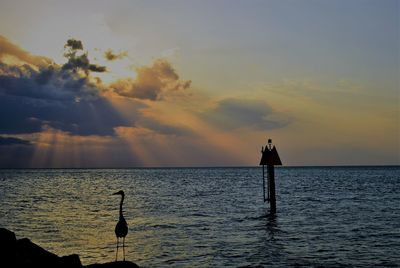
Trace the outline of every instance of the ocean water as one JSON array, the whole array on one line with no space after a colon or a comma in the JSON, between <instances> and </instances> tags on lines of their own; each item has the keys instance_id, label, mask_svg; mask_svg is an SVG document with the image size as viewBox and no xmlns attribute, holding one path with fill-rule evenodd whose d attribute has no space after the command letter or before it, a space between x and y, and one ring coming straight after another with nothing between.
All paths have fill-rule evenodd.
<instances>
[{"instance_id":1,"label":"ocean water","mask_svg":"<svg viewBox=\"0 0 400 268\"><path fill-rule=\"evenodd\" d=\"M118 217L120 197L111 194L121 189L125 191L124 215L129 225L129 232L126 238L126 258L144 267L268 267L311 266L336 267L341 266L364 267L400 265L400 167L315 167L299 168L281 167L276 169L277 213L275 217L266 216L269 204L263 202L261 168L189 168L147 169L86 169L0 170L0 226L11 229L19 238L26 237L43 247L60 255L79 253L83 264L114 261L116 241L114 230Z\"/></svg>"}]
</instances>

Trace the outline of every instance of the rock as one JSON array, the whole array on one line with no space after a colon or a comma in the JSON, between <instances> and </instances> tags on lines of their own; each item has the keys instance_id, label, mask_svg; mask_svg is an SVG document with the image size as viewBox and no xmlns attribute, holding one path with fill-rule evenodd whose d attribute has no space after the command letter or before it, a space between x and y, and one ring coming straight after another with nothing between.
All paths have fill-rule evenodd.
<instances>
[{"instance_id":1,"label":"rock","mask_svg":"<svg viewBox=\"0 0 400 268\"><path fill-rule=\"evenodd\" d=\"M61 261L64 266L67 267L82 267L82 265L79 256L76 254L71 254L73 255L63 256L61 257Z\"/></svg>"},{"instance_id":2,"label":"rock","mask_svg":"<svg viewBox=\"0 0 400 268\"><path fill-rule=\"evenodd\" d=\"M71 268L79 268L83 267L98 268L96 267L105 268L111 268L115 267L128 268L135 268L140 267L133 263L128 261L111 262L102 264L94 264L86 266L82 266L79 256L76 254L60 257L55 254L48 251L37 245L26 238L17 240L14 233L4 228L0 228L0 267L4 268L19 267L28 268L32 267Z\"/></svg>"},{"instance_id":3,"label":"rock","mask_svg":"<svg viewBox=\"0 0 400 268\"><path fill-rule=\"evenodd\" d=\"M15 259L16 245L17 242L16 237L14 233L4 228L0 228L0 252L1 262L7 263Z\"/></svg>"},{"instance_id":4,"label":"rock","mask_svg":"<svg viewBox=\"0 0 400 268\"><path fill-rule=\"evenodd\" d=\"M17 240L16 254L17 258L16 259L17 263L21 265L30 265L28 266L36 265L41 266L45 264L56 265L59 263L59 258L57 255L50 252L33 243L27 238Z\"/></svg>"},{"instance_id":5,"label":"rock","mask_svg":"<svg viewBox=\"0 0 400 268\"><path fill-rule=\"evenodd\" d=\"M0 228L0 236L1 238L0 243L0 247L7 246L7 247L11 245L12 244L13 246L16 242L16 238L15 234L11 231L8 230L4 228Z\"/></svg>"},{"instance_id":6,"label":"rock","mask_svg":"<svg viewBox=\"0 0 400 268\"><path fill-rule=\"evenodd\" d=\"M118 261L116 262L112 262L101 264L94 264L86 266L84 267L91 268L140 268L139 266L132 262L128 261Z\"/></svg>"},{"instance_id":7,"label":"rock","mask_svg":"<svg viewBox=\"0 0 400 268\"><path fill-rule=\"evenodd\" d=\"M15 254L16 258L13 262L16 266L21 267L44 267L77 268L82 267L78 254L77 256L76 254L62 257L60 257L55 254L50 252L35 244L26 238L17 240Z\"/></svg>"}]
</instances>

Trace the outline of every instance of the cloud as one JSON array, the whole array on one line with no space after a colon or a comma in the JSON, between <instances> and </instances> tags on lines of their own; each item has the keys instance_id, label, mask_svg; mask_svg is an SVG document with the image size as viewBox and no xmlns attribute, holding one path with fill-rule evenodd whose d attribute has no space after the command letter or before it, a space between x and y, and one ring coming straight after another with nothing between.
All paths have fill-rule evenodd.
<instances>
[{"instance_id":1,"label":"cloud","mask_svg":"<svg viewBox=\"0 0 400 268\"><path fill-rule=\"evenodd\" d=\"M45 66L52 63L52 62L53 61L46 57L33 55L16 45L11 42L6 38L5 37L0 35L0 60L1 60L3 56L8 55L13 56L22 61L36 66Z\"/></svg>"},{"instance_id":2,"label":"cloud","mask_svg":"<svg viewBox=\"0 0 400 268\"><path fill-rule=\"evenodd\" d=\"M267 130L280 128L286 126L290 121L286 116L281 115L275 111L266 103L262 101L247 99L248 100L243 99L227 98L216 103L216 106L201 114L201 117L211 124L216 126L221 129L230 130L246 127L261 130Z\"/></svg>"},{"instance_id":3,"label":"cloud","mask_svg":"<svg viewBox=\"0 0 400 268\"><path fill-rule=\"evenodd\" d=\"M18 134L39 132L48 126L78 135L114 135L114 127L130 125L130 123L119 115L106 99L100 97L96 99L79 101L65 100L33 99L35 98L7 95L3 95L0 99L0 133L7 134Z\"/></svg>"},{"instance_id":4,"label":"cloud","mask_svg":"<svg viewBox=\"0 0 400 268\"><path fill-rule=\"evenodd\" d=\"M4 137L0 136L0 168L20 168L27 167L33 155L34 151L34 147L31 141L15 137Z\"/></svg>"},{"instance_id":5,"label":"cloud","mask_svg":"<svg viewBox=\"0 0 400 268\"><path fill-rule=\"evenodd\" d=\"M139 99L150 100L154 101L162 99L163 95L173 91L184 90L190 87L191 83L191 80L184 81L180 80L178 75L170 63L167 60L159 59L154 62L152 66L137 68L137 75L136 79L125 79L114 82L110 86L114 92L121 96Z\"/></svg>"},{"instance_id":6,"label":"cloud","mask_svg":"<svg viewBox=\"0 0 400 268\"><path fill-rule=\"evenodd\" d=\"M80 40L72 39L68 39L66 45L65 43L64 48L71 48L73 50L83 50L83 45L81 41Z\"/></svg>"},{"instance_id":7,"label":"cloud","mask_svg":"<svg viewBox=\"0 0 400 268\"><path fill-rule=\"evenodd\" d=\"M57 64L49 60L44 62L40 56L32 55L9 42L8 46L19 49L2 52L0 59L0 167L16 167L81 166L99 166L103 165L127 166L133 163L141 163L140 157L135 156L134 143L127 147L130 132L141 137L138 141L145 141L147 145L143 149L144 154L147 149L155 151L174 140L178 145L181 140L191 140L194 136L193 130L168 117L158 117L154 112L158 104L169 109L171 102L146 102L142 100L159 100L174 93L179 94L190 86L191 81L183 81L169 62L165 60L157 60L150 66L144 66L137 69L137 78L117 81L110 87L94 77L93 72L107 71L105 67L91 63L81 40L71 39L66 42L64 55L67 59L65 64ZM13 53L24 59L11 64L6 60L9 53ZM123 137L119 134L125 129L131 129L128 135ZM77 154L83 157L78 162L74 162ZM92 159L93 154L102 155ZM158 138L158 144L152 141Z\"/></svg>"},{"instance_id":8,"label":"cloud","mask_svg":"<svg viewBox=\"0 0 400 268\"><path fill-rule=\"evenodd\" d=\"M30 167L30 163L32 158L34 154L34 146L23 146L19 145L17 146L13 145L15 146L0 146L0 168L25 168Z\"/></svg>"},{"instance_id":9,"label":"cloud","mask_svg":"<svg viewBox=\"0 0 400 268\"><path fill-rule=\"evenodd\" d=\"M109 49L105 51L104 56L107 60L111 61L115 60L122 59L128 55L127 52L128 51L122 51L118 53L114 53L111 49Z\"/></svg>"},{"instance_id":10,"label":"cloud","mask_svg":"<svg viewBox=\"0 0 400 268\"><path fill-rule=\"evenodd\" d=\"M142 118L138 121L137 126L142 127L160 134L166 135L181 136L190 136L195 134L189 129L183 126L177 126L164 123L158 121L154 119L148 118Z\"/></svg>"},{"instance_id":11,"label":"cloud","mask_svg":"<svg viewBox=\"0 0 400 268\"><path fill-rule=\"evenodd\" d=\"M81 40L69 39L65 45L67 62L63 65L52 64L31 66L27 64L17 65L9 65L0 61L0 134L22 134L42 132L45 128L51 128L59 130L75 135L115 135L115 128L123 126L134 127L138 124L142 127L163 135L189 135L190 131L182 127L164 123L147 117L141 112L144 103L130 99L131 113L124 117L113 107L108 99L104 96L103 92L114 94L107 90L107 86L93 79L90 72L106 70L105 68L90 63ZM111 88L122 97L129 96L129 98L159 100L166 91L178 91L189 87L191 81L180 81L178 75L169 62L162 60L156 60L151 67L143 67L138 69L138 76L136 80L131 79L121 80L115 83ZM22 48L19 53L23 53Z\"/></svg>"},{"instance_id":12,"label":"cloud","mask_svg":"<svg viewBox=\"0 0 400 268\"><path fill-rule=\"evenodd\" d=\"M64 71L58 65L52 65L42 68L37 71L33 69L28 65L18 66L10 66L0 63L0 93L7 95L21 96L39 99L52 100L69 100L73 101L87 99L95 99L99 97L99 93L95 84L91 82L87 76L81 76L73 72Z\"/></svg>"},{"instance_id":13,"label":"cloud","mask_svg":"<svg viewBox=\"0 0 400 268\"><path fill-rule=\"evenodd\" d=\"M64 55L68 60L62 67L63 70L71 70L74 72L83 71L88 76L89 71L96 72L105 72L107 67L94 64L91 64L88 58L88 53L83 51L83 43L79 40L73 39L69 39L63 48L66 48Z\"/></svg>"},{"instance_id":14,"label":"cloud","mask_svg":"<svg viewBox=\"0 0 400 268\"><path fill-rule=\"evenodd\" d=\"M0 146L20 145L26 145L28 146L33 144L30 141L21 139L20 138L10 137L1 137L0 135Z\"/></svg>"},{"instance_id":15,"label":"cloud","mask_svg":"<svg viewBox=\"0 0 400 268\"><path fill-rule=\"evenodd\" d=\"M19 134L41 132L43 128L50 127L78 135L114 135L114 127L133 124L120 116L111 105L107 99L100 94L99 85L92 81L90 71L99 71L97 65L90 64L87 58L87 53L78 56L77 51L84 49L80 40L69 39L66 45L68 62L62 66L56 64L31 66L27 64L18 66L10 65L0 62L0 134ZM20 48L17 53L28 54ZM41 57L30 55L35 59Z\"/></svg>"}]
</instances>

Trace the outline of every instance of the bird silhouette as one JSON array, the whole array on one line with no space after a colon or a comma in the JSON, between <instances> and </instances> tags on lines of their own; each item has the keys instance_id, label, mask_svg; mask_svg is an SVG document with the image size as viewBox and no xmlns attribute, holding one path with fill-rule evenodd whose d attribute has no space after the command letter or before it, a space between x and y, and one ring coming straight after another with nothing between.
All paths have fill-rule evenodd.
<instances>
[{"instance_id":1,"label":"bird silhouette","mask_svg":"<svg viewBox=\"0 0 400 268\"><path fill-rule=\"evenodd\" d=\"M116 262L118 258L119 238L123 238L123 259L125 262L125 248L124 244L125 242L125 238L128 232L128 226L126 221L123 215L123 210L122 208L124 200L125 195L123 191L122 190L113 194L114 195L121 195L121 200L120 204L119 217L118 223L117 223L115 228L115 232L117 239Z\"/></svg>"}]
</instances>

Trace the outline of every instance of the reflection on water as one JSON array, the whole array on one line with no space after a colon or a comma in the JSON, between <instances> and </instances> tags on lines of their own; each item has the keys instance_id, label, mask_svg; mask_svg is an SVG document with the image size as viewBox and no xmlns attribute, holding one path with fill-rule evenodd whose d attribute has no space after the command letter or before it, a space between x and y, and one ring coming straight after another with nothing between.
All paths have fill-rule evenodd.
<instances>
[{"instance_id":1,"label":"reflection on water","mask_svg":"<svg viewBox=\"0 0 400 268\"><path fill-rule=\"evenodd\" d=\"M266 240L274 240L274 234L279 232L278 226L277 223L277 219L276 215L267 215L266 218L266 230L268 235L268 239Z\"/></svg>"},{"instance_id":2,"label":"reflection on water","mask_svg":"<svg viewBox=\"0 0 400 268\"><path fill-rule=\"evenodd\" d=\"M310 265L314 266L363 265L387 265L399 263L400 224L399 168L364 168L280 168L276 171L278 212L275 218L266 216L268 203L263 203L262 197L260 169L254 168L176 169L42 170L2 170L0 174L0 226L11 229L20 237L28 237L43 247L60 255L79 253L84 264L114 260L116 240L114 232L115 225L118 220L119 200L110 194L122 189L125 191L124 215L129 225L129 231L126 241L126 258L146 267L173 266L200 267L277 266Z\"/></svg>"}]
</instances>

